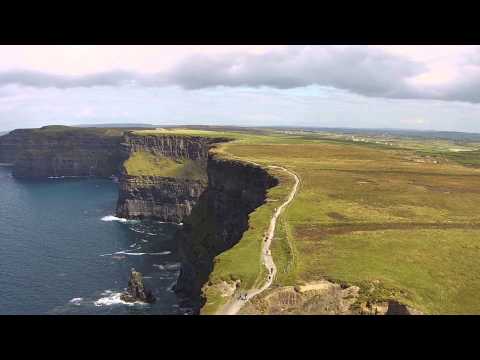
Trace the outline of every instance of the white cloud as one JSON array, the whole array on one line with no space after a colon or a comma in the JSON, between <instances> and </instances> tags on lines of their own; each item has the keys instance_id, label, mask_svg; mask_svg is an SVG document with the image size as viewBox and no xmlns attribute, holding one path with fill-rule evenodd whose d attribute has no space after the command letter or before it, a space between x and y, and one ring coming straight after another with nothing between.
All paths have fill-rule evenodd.
<instances>
[{"instance_id":1,"label":"white cloud","mask_svg":"<svg viewBox=\"0 0 480 360\"><path fill-rule=\"evenodd\" d=\"M477 47L467 46L307 46L272 47L212 47L174 48L177 58L168 66L158 66L159 72L146 72L152 66L146 66L139 72L139 63L126 54L124 59L111 62L105 71L78 75L60 74L28 69L0 71L0 85L16 84L41 88L64 88L110 86L136 86L159 87L169 85L179 85L188 89L198 89L221 86L232 87L263 87L286 89L317 85L331 87L370 97L409 99L432 99L480 102L480 54ZM94 52L99 52L92 63L98 64L120 51L121 47L86 47L80 46L68 49L64 58L77 53L72 59L81 60L85 68L89 68L89 60ZM168 48L148 47L138 47L136 55L150 52L158 55L159 49L168 50ZM81 55L90 54L84 61ZM201 52L187 55L196 50Z\"/></svg>"},{"instance_id":2,"label":"white cloud","mask_svg":"<svg viewBox=\"0 0 480 360\"><path fill-rule=\"evenodd\" d=\"M252 46L181 46L151 47L86 46L62 47L50 46L20 47L0 46L0 130L57 123L67 124L82 123L131 122L166 124L189 124L274 125L371 127L395 127L446 130L480 131L480 70L480 54L478 47L466 46L322 46L318 47Z\"/></svg>"}]
</instances>

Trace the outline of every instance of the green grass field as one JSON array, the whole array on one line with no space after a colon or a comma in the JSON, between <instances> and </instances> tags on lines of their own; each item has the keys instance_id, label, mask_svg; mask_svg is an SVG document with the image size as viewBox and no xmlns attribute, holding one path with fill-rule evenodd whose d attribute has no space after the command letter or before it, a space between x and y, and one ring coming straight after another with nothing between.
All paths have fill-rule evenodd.
<instances>
[{"instance_id":1,"label":"green grass field","mask_svg":"<svg viewBox=\"0 0 480 360\"><path fill-rule=\"evenodd\" d=\"M158 176L176 178L182 178L196 180L207 181L206 169L199 162L186 159L180 160L174 160L154 154L150 152L140 151L133 153L124 164L125 169L127 173L132 176Z\"/></svg>"},{"instance_id":2,"label":"green grass field","mask_svg":"<svg viewBox=\"0 0 480 360\"><path fill-rule=\"evenodd\" d=\"M475 297L480 291L480 192L480 154L476 143L460 144L443 140L398 139L359 141L329 134L287 134L279 132L259 133L179 129L175 130L138 131L137 134L172 134L229 138L235 140L216 147L216 156L248 160L262 164L283 166L299 175L301 182L298 195L278 221L272 251L278 270L275 286L295 285L325 278L330 280L359 286L370 300L396 299L428 314L480 314L480 304ZM281 184L268 192L269 201L250 215L250 227L237 245L216 257L210 283L240 279L242 289L258 285L265 275L260 256L261 241L277 203L285 199L294 181L282 172L276 172ZM160 176L178 175L183 165L164 159L154 159L146 154L139 154L127 167L130 174L154 173ZM206 289L207 303L201 313L213 313L226 301L213 286ZM373 285L375 291L367 293Z\"/></svg>"},{"instance_id":3,"label":"green grass field","mask_svg":"<svg viewBox=\"0 0 480 360\"><path fill-rule=\"evenodd\" d=\"M478 169L463 166L458 162L417 162L418 150L394 148L372 144L343 141L339 142L316 138L301 139L297 136L281 136L277 134L266 141L258 138L226 144L219 151L224 154L251 160L268 165L281 165L297 173L301 179L300 192L280 221L272 248L275 260L279 269L276 285L280 286L312 281L323 278L358 285L365 290L374 283L382 296L402 301L426 313L445 314L480 313L480 305L474 296L480 292L480 212L477 205L480 200L480 173ZM220 258L241 259L243 268L253 269L253 252L246 257L240 250L258 241L247 234L236 247L222 254ZM231 264L224 266L219 261L213 275L230 273L235 266ZM251 217L252 227L262 226L267 219ZM288 189L292 184L285 179L278 188Z\"/></svg>"},{"instance_id":4,"label":"green grass field","mask_svg":"<svg viewBox=\"0 0 480 360\"><path fill-rule=\"evenodd\" d=\"M153 136L173 135L178 136L186 136L190 137L194 136L214 138L236 138L242 136L241 133L234 132L230 131L215 131L203 130L185 129L180 128L176 129L171 129L139 130L131 132L136 135Z\"/></svg>"}]
</instances>

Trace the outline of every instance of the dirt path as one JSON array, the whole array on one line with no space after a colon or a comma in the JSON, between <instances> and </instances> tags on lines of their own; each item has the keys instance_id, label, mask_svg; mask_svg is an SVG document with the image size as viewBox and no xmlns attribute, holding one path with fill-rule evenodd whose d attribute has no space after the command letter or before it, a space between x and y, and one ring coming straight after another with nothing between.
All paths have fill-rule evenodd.
<instances>
[{"instance_id":1,"label":"dirt path","mask_svg":"<svg viewBox=\"0 0 480 360\"><path fill-rule=\"evenodd\" d=\"M258 289L251 289L239 295L237 294L233 296L235 297L222 307L217 313L221 315L236 315L242 307L251 299L264 291L270 287L277 273L277 269L272 257L270 248L272 240L274 236L277 220L287 205L292 202L297 192L300 181L296 174L282 167L276 166L268 166L269 168L282 170L286 172L295 179L295 183L286 201L280 206L276 210L271 220L267 233L266 241L263 241L262 251L263 261L269 275L264 285ZM260 167L261 165L251 162L250 162Z\"/></svg>"}]
</instances>

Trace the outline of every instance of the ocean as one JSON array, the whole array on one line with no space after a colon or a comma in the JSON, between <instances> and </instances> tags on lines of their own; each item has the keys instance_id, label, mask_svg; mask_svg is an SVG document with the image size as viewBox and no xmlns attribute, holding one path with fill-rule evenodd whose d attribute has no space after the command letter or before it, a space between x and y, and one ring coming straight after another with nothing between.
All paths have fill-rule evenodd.
<instances>
[{"instance_id":1,"label":"ocean","mask_svg":"<svg viewBox=\"0 0 480 360\"><path fill-rule=\"evenodd\" d=\"M11 167L0 167L0 314L108 314L112 315L133 314L189 314L191 310L181 307L172 288L179 274L180 265L174 235L179 225L154 222L127 221L113 216L118 193L117 184L109 180L88 178L76 178L33 180L14 179L11 175ZM131 267L144 274L145 285L152 290L157 300L154 304L128 304L120 301L120 294L127 286Z\"/></svg>"}]
</instances>

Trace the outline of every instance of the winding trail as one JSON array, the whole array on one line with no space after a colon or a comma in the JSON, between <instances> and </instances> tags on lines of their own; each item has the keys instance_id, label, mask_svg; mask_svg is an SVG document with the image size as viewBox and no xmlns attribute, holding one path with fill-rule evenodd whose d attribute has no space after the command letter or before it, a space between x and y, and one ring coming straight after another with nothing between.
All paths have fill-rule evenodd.
<instances>
[{"instance_id":1,"label":"winding trail","mask_svg":"<svg viewBox=\"0 0 480 360\"><path fill-rule=\"evenodd\" d=\"M250 289L239 296L236 293L233 298L216 313L220 315L236 315L247 302L270 287L277 273L277 269L272 257L270 247L274 236L277 220L287 205L291 203L298 191L298 187L300 180L296 174L280 166L268 166L268 168L284 170L295 179L295 183L286 201L280 206L276 210L270 222L266 238L263 242L262 250L263 262L269 275L264 285L258 289ZM261 165L248 161L254 165L261 166Z\"/></svg>"}]
</instances>

